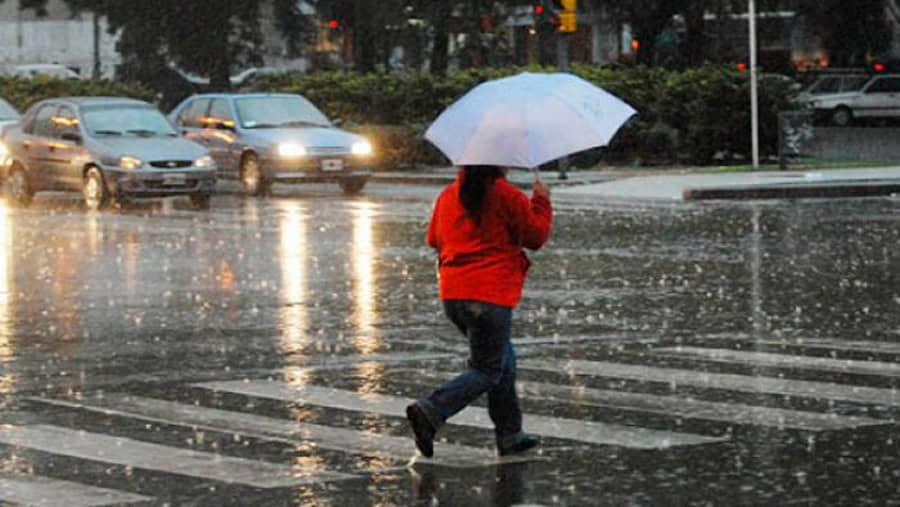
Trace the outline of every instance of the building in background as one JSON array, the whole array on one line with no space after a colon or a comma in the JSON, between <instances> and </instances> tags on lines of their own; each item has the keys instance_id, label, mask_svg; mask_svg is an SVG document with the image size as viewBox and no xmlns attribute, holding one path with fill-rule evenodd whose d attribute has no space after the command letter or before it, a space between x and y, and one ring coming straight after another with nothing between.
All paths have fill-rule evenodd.
<instances>
[{"instance_id":1,"label":"building in background","mask_svg":"<svg viewBox=\"0 0 900 507\"><path fill-rule=\"evenodd\" d=\"M106 20L89 12L73 13L62 0L49 0L45 16L38 16L34 9L21 9L19 0L5 0L0 5L0 70L10 74L17 65L36 64L61 64L75 71L82 77L93 77L96 73L101 77L112 78L120 59L116 48L117 36L108 33Z\"/></svg>"}]
</instances>

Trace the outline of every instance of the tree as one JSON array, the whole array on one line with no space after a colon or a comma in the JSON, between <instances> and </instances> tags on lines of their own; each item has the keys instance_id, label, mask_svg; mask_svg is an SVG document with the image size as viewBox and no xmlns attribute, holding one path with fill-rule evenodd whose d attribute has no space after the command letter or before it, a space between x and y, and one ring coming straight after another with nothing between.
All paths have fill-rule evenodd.
<instances>
[{"instance_id":1,"label":"tree","mask_svg":"<svg viewBox=\"0 0 900 507\"><path fill-rule=\"evenodd\" d=\"M805 16L813 31L820 34L832 66L847 66L864 64L868 58L885 51L890 47L892 35L888 21L888 6L885 0L856 0L852 2L841 0L796 0L795 5L798 12Z\"/></svg>"}]
</instances>

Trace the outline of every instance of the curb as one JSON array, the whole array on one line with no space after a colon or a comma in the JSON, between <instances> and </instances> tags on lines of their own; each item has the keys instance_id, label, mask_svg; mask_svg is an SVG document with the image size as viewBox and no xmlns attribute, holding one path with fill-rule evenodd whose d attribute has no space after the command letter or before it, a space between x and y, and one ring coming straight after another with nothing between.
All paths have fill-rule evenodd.
<instances>
[{"instance_id":1,"label":"curb","mask_svg":"<svg viewBox=\"0 0 900 507\"><path fill-rule=\"evenodd\" d=\"M706 188L685 189L682 194L684 201L699 200L771 199L812 198L866 197L891 195L900 193L900 182L848 182L844 181L834 184L825 184L796 186L761 186Z\"/></svg>"}]
</instances>

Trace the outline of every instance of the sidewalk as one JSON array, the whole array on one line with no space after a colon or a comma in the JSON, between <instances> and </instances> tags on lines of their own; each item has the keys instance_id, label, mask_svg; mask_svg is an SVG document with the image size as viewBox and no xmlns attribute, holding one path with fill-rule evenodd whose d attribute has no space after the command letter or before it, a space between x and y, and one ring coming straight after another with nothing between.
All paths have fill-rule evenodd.
<instances>
[{"instance_id":1,"label":"sidewalk","mask_svg":"<svg viewBox=\"0 0 900 507\"><path fill-rule=\"evenodd\" d=\"M803 171L777 171L718 173L678 173L647 170L585 170L569 171L567 179L561 181L557 172L542 172L541 179L554 189L554 194L559 197L580 200L596 198L634 200L675 201L719 199L819 198L836 197L855 197L900 194L900 166L872 169L838 169ZM439 168L418 172L379 173L373 177L373 181L422 184L446 184L455 177L455 168ZM514 183L528 189L534 175L527 171L510 171L507 178Z\"/></svg>"}]
</instances>

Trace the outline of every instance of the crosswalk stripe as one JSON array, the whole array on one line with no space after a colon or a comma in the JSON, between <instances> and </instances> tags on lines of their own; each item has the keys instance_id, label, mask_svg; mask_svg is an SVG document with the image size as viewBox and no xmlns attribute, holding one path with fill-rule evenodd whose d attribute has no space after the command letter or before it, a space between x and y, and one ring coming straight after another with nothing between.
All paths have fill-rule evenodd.
<instances>
[{"instance_id":1,"label":"crosswalk stripe","mask_svg":"<svg viewBox=\"0 0 900 507\"><path fill-rule=\"evenodd\" d=\"M684 369L667 368L598 361L574 360L548 361L544 360L524 360L519 362L518 367L524 369L632 380L670 383L670 384L729 390L756 394L761 393L776 394L887 406L900 407L900 394L896 390L813 381L808 381L732 374L714 373Z\"/></svg>"},{"instance_id":2,"label":"crosswalk stripe","mask_svg":"<svg viewBox=\"0 0 900 507\"><path fill-rule=\"evenodd\" d=\"M94 507L112 505L125 505L152 501L153 498L131 493L81 484L79 483L32 475L15 475L0 473L0 502L9 502L37 507Z\"/></svg>"},{"instance_id":3,"label":"crosswalk stripe","mask_svg":"<svg viewBox=\"0 0 900 507\"><path fill-rule=\"evenodd\" d=\"M99 404L42 398L26 398L30 401L172 425L189 426L211 431L240 434L265 440L292 443L300 441L313 443L320 448L358 454L381 456L406 461L413 457L415 448L411 438L376 434L368 432L274 418L130 395L105 394L102 400L96 400ZM482 448L435 442L435 455L432 459L420 458L422 462L452 467L474 467L535 460L529 456L498 457L495 452Z\"/></svg>"},{"instance_id":4,"label":"crosswalk stripe","mask_svg":"<svg viewBox=\"0 0 900 507\"><path fill-rule=\"evenodd\" d=\"M793 429L818 432L829 430L839 430L864 426L886 425L891 422L864 417L850 416L773 408L733 403L714 402L678 397L576 387L530 382L519 382L523 396L537 398L548 398L629 410L738 424Z\"/></svg>"},{"instance_id":5,"label":"crosswalk stripe","mask_svg":"<svg viewBox=\"0 0 900 507\"><path fill-rule=\"evenodd\" d=\"M779 354L764 352L749 351L715 348L707 348L683 346L654 349L655 354L693 357L697 357L716 362L734 364L748 364L757 366L776 367L787 367L844 373L887 376L895 377L900 375L900 363L876 361L866 361Z\"/></svg>"},{"instance_id":6,"label":"crosswalk stripe","mask_svg":"<svg viewBox=\"0 0 900 507\"><path fill-rule=\"evenodd\" d=\"M357 478L357 476L323 470L303 469L271 463L224 456L211 453L181 449L119 437L48 425L19 426L5 425L0 427L0 443L32 449L54 454L168 473L203 478L264 488L283 487Z\"/></svg>"},{"instance_id":7,"label":"crosswalk stripe","mask_svg":"<svg viewBox=\"0 0 900 507\"><path fill-rule=\"evenodd\" d=\"M734 403L704 401L690 398L598 389L581 386L572 386L520 380L516 384L521 397L567 402L680 417L732 423L739 425L750 425L811 431L815 432L891 424L887 421L863 417L783 409ZM425 378L450 379L452 374L409 369L396 371Z\"/></svg>"},{"instance_id":8,"label":"crosswalk stripe","mask_svg":"<svg viewBox=\"0 0 900 507\"><path fill-rule=\"evenodd\" d=\"M900 343L894 342L863 340L850 340L826 338L815 338L765 339L752 338L747 335L709 335L701 338L723 341L739 341L751 344L759 344L777 347L781 346L800 347L807 349L818 349L869 353L900 354Z\"/></svg>"},{"instance_id":9,"label":"crosswalk stripe","mask_svg":"<svg viewBox=\"0 0 900 507\"><path fill-rule=\"evenodd\" d=\"M524 414L526 431L549 437L605 445L614 445L639 449L656 449L687 445L694 445L727 441L728 437L716 437L656 430L595 422L551 417L533 414ZM201 388L285 401L290 401L353 411L374 413L391 416L402 416L410 400L392 396L370 393L362 394L344 390L309 385L297 386L275 381L228 381L193 384ZM493 425L485 409L478 407L469 407L453 417L448 423L472 427L493 429Z\"/></svg>"}]
</instances>

